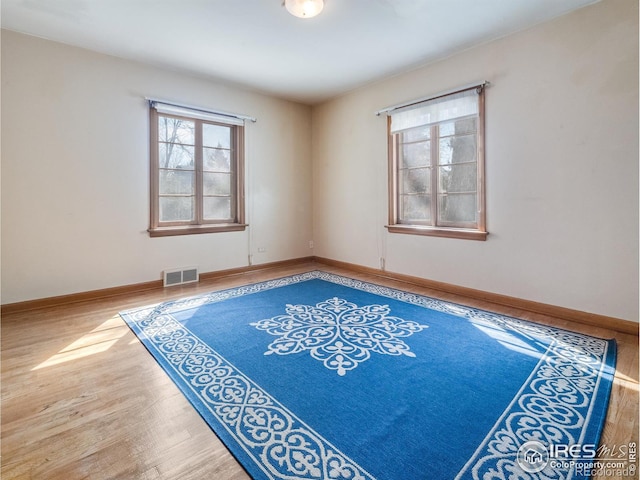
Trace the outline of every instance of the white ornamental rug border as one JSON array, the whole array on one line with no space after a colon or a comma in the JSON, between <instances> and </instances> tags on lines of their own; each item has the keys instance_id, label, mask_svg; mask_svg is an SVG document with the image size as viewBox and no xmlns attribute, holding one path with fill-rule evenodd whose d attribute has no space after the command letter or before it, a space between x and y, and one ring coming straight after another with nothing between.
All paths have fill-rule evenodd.
<instances>
[{"instance_id":1,"label":"white ornamental rug border","mask_svg":"<svg viewBox=\"0 0 640 480\"><path fill-rule=\"evenodd\" d=\"M314 271L210 293L123 312L123 316L129 318L142 330L139 323L161 317L166 319L168 314L180 311L314 279L319 279L396 300L464 318L478 326L489 325L514 332L548 347L546 352L518 393L456 478L468 475L481 480L486 472L493 478L507 478L516 471L522 479L570 479L573 472L543 470L537 473L526 473L516 463L516 454L519 446L531 438L547 439L544 429L550 427L547 416L534 409L527 412L528 418L541 427L537 430L531 428L524 432L514 431L508 424L509 419L518 421L518 415L523 413L521 401L527 391L535 392L538 385L553 376L562 383L561 389L569 385L588 402L580 407L588 413L581 416L578 434L567 431L566 426L553 424L558 430L558 438L583 438L600 385L601 373L604 369L609 345L606 340L553 327L549 327L494 313L367 282L320 271ZM543 398L555 390L556 398L562 395L557 386L548 385L537 398ZM172 320L216 356L230 364L177 322ZM583 376L566 374L577 361ZM158 343L144 332L147 338L157 350L162 343ZM374 479L367 471L361 470L363 478ZM510 437L519 442L511 445L505 440ZM238 371L241 378L260 388ZM247 447L240 438L239 444L246 451ZM279 404L289 415L294 415ZM260 389L266 397L271 398L268 394ZM199 397L207 404L207 398ZM351 461L343 456L346 462Z\"/></svg>"},{"instance_id":2,"label":"white ornamental rug border","mask_svg":"<svg viewBox=\"0 0 640 480\"><path fill-rule=\"evenodd\" d=\"M170 314L159 308L156 315L139 315L142 311L126 313L128 319L136 325L142 336L151 343L157 355L165 361L199 399L202 405L223 427L269 479L291 480L322 479L349 480L376 480L373 476L310 427L222 356L186 328Z\"/></svg>"},{"instance_id":3,"label":"white ornamental rug border","mask_svg":"<svg viewBox=\"0 0 640 480\"><path fill-rule=\"evenodd\" d=\"M331 274L324 280L465 318L477 326L490 325L512 331L532 340L549 344L548 349L527 380L471 458L455 478L460 479L468 473L474 479L497 478L509 478L516 472L519 479L566 480L573 478L574 470L553 470L550 466L539 472L525 473L517 462L518 449L528 441L537 440L547 446L551 443L563 444L572 438L578 438L572 444L582 441L590 419L609 351L609 341L553 327L545 326L482 310ZM563 404L555 407L555 411L569 409L579 422L576 428L549 421L543 409L533 409L532 405L552 394ZM581 393L587 403L579 410L567 400L569 396L562 390L568 388ZM534 429L525 424L521 429L516 426L526 418L540 428ZM550 427L558 430L554 436L546 432ZM574 372L570 365L579 364L578 372ZM532 403L523 405L523 398ZM577 435L571 430L578 430ZM579 413L586 410L585 415Z\"/></svg>"},{"instance_id":4,"label":"white ornamental rug border","mask_svg":"<svg viewBox=\"0 0 640 480\"><path fill-rule=\"evenodd\" d=\"M606 367L604 361L598 365L597 360L592 362L578 361L579 369L573 366L575 359L570 358L579 350L554 341L537 365L518 393L457 476L455 480L468 477L480 480L491 474L491 478L508 478L516 471L522 479L567 480L573 478L575 472L568 462L554 462L553 468L550 463L539 472L532 473L524 472L518 464L519 448L529 442L537 442L546 447L552 444L565 445L582 444L592 414L596 396L602 378L601 374ZM603 358L607 357L609 344L604 343Z\"/></svg>"}]
</instances>

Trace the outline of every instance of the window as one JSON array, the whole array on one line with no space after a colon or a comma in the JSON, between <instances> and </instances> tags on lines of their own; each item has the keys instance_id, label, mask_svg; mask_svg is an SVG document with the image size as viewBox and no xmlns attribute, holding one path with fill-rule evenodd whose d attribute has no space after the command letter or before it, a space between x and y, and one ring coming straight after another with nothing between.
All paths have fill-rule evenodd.
<instances>
[{"instance_id":1,"label":"window","mask_svg":"<svg viewBox=\"0 0 640 480\"><path fill-rule=\"evenodd\" d=\"M185 108L166 108L152 102L150 112L151 128L151 218L149 231L151 236L160 236L244 230L243 140L244 129L242 120L221 115L206 114Z\"/></svg>"},{"instance_id":2,"label":"window","mask_svg":"<svg viewBox=\"0 0 640 480\"><path fill-rule=\"evenodd\" d=\"M389 220L388 231L396 233L405 233L485 240L487 235L485 224L483 132L484 128L484 84L409 105L387 110L389 139Z\"/></svg>"}]
</instances>

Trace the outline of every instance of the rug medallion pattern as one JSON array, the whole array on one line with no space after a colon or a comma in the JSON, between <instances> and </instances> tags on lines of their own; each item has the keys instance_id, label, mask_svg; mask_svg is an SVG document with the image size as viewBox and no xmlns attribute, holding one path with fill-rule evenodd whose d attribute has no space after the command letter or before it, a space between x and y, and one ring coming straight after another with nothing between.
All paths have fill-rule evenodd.
<instances>
[{"instance_id":1,"label":"rug medallion pattern","mask_svg":"<svg viewBox=\"0 0 640 480\"><path fill-rule=\"evenodd\" d=\"M282 355L293 354L308 350L313 358L322 362L327 369L335 370L340 377L370 358L370 352L394 356L405 355L411 357L415 356L401 337L407 337L428 327L390 315L390 308L386 305L369 305L360 307L343 299L335 297L313 305L286 305L286 314L250 324L273 335L280 337L269 345L265 355L275 354Z\"/></svg>"}]
</instances>

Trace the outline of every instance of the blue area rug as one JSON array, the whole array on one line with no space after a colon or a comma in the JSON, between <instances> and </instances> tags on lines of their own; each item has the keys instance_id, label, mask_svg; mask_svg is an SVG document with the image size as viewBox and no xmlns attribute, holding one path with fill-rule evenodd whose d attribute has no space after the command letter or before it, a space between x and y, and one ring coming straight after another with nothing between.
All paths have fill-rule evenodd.
<instances>
[{"instance_id":1,"label":"blue area rug","mask_svg":"<svg viewBox=\"0 0 640 480\"><path fill-rule=\"evenodd\" d=\"M348 278L317 271L123 312L122 317L253 479L320 479L377 480L532 478L584 478L569 469L558 468L536 445L598 444L606 412L615 366L615 343Z\"/></svg>"}]
</instances>

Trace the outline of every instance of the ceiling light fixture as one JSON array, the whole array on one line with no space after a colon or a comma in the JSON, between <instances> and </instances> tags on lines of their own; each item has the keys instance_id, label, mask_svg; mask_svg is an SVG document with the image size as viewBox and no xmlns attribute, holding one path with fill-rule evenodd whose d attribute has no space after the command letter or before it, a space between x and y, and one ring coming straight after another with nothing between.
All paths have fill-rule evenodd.
<instances>
[{"instance_id":1,"label":"ceiling light fixture","mask_svg":"<svg viewBox=\"0 0 640 480\"><path fill-rule=\"evenodd\" d=\"M283 4L290 14L300 18L311 18L320 14L324 6L324 0L284 0Z\"/></svg>"}]
</instances>

